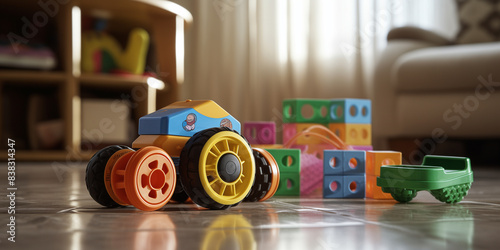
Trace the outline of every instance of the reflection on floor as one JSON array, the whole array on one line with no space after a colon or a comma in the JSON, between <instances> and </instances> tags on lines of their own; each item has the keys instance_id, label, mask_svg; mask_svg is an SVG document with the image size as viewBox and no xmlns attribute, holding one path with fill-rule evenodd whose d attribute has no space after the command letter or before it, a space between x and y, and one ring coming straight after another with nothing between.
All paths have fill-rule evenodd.
<instances>
[{"instance_id":1,"label":"reflection on floor","mask_svg":"<svg viewBox=\"0 0 500 250\"><path fill-rule=\"evenodd\" d=\"M2 198L0 218L3 228L0 232L0 249L212 249L407 249L451 249L496 248L500 243L500 239L497 235L500 227L500 168L474 169L475 179L468 196L461 203L454 205L440 203L426 192L421 192L411 204L398 204L392 201L353 199L335 199L275 197L264 203L243 203L229 210L215 211L201 209L193 204L169 204L159 211L144 212L131 208L103 209L89 197L84 182L84 165L67 165L58 163L38 164L19 163L16 171L15 228L15 243L8 241L10 217L7 213L8 209L7 172L4 167L0 174L1 181L0 194Z\"/></svg>"}]
</instances>

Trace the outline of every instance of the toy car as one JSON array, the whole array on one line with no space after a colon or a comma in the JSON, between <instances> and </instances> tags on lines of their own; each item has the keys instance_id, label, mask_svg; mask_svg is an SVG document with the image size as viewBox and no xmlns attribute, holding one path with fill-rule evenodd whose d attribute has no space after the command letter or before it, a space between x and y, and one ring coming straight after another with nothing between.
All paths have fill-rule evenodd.
<instances>
[{"instance_id":1,"label":"toy car","mask_svg":"<svg viewBox=\"0 0 500 250\"><path fill-rule=\"evenodd\" d=\"M383 192L390 193L395 200L404 203L411 201L416 196L418 191L428 190L437 200L448 203L455 203L461 201L467 194L473 180L473 175L469 158L463 157L456 157L428 155L424 157L422 165L389 165L381 166L380 175L377 179L377 185L381 187Z\"/></svg>"},{"instance_id":2,"label":"toy car","mask_svg":"<svg viewBox=\"0 0 500 250\"><path fill-rule=\"evenodd\" d=\"M86 183L88 191L94 200L103 206L112 207L131 205L146 211L156 210L164 206L170 199L181 202L190 198L196 205L212 209L225 209L237 205L244 200L253 201L263 201L273 196L277 189L279 181L279 170L275 159L266 151L259 149L252 149L244 137L240 135L241 126L239 122L213 101L188 101L176 102L148 115L141 117L139 121L139 136L133 143L131 148L124 146L109 146L97 152L88 163L86 171Z\"/></svg>"}]
</instances>

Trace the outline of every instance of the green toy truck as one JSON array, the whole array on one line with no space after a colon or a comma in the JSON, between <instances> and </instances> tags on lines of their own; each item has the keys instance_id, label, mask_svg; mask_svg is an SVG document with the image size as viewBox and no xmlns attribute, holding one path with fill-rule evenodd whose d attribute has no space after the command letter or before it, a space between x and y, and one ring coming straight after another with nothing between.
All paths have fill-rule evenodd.
<instances>
[{"instance_id":1,"label":"green toy truck","mask_svg":"<svg viewBox=\"0 0 500 250\"><path fill-rule=\"evenodd\" d=\"M473 181L473 175L469 158L463 157L455 157L428 155L424 157L422 165L386 165L381 167L380 177L377 178L377 185L381 187L383 192L390 193L395 200L404 203L410 202L416 196L418 191L428 190L437 200L448 203L456 203L461 201L467 194Z\"/></svg>"}]
</instances>

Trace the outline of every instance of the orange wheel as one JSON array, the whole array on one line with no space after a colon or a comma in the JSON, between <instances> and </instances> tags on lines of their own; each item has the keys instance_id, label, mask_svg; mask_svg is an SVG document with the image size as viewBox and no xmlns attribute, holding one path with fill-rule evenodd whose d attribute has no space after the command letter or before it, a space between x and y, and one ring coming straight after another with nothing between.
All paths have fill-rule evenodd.
<instances>
[{"instance_id":1,"label":"orange wheel","mask_svg":"<svg viewBox=\"0 0 500 250\"><path fill-rule=\"evenodd\" d=\"M126 154L130 152L135 152L131 149L126 148L128 149L122 149L114 153L107 162L105 168L104 175L105 187L107 191L107 192L114 201L120 205L125 206L129 204L123 203L120 200L117 196L115 192L112 187L112 180L111 182L112 171L115 165L120 158ZM128 162L128 158L123 164L123 160L121 161L123 165L123 170L125 169L126 163ZM123 181L123 176L122 178L122 183ZM115 170L115 174L117 173Z\"/></svg>"},{"instance_id":2,"label":"orange wheel","mask_svg":"<svg viewBox=\"0 0 500 250\"><path fill-rule=\"evenodd\" d=\"M272 174L271 182L271 186L269 190L262 199L258 200L260 201L264 201L272 197L276 192L278 188L280 178L280 174L278 165L276 161L272 155L267 151L259 148L253 148L253 150L258 152L262 154L262 155L268 163L270 165Z\"/></svg>"},{"instance_id":3,"label":"orange wheel","mask_svg":"<svg viewBox=\"0 0 500 250\"><path fill-rule=\"evenodd\" d=\"M127 164L132 156L136 152L130 151L118 158L115 163L111 170L111 188L112 192L109 193L111 197L116 200L117 203L124 206L131 204L127 196L125 188L125 171Z\"/></svg>"},{"instance_id":4,"label":"orange wheel","mask_svg":"<svg viewBox=\"0 0 500 250\"><path fill-rule=\"evenodd\" d=\"M134 153L128 162L125 172L125 189L130 203L139 209L146 211L151 211L156 210L164 206L170 199L174 192L176 180L176 173L174 164L170 156L163 150L157 147L149 146L141 149Z\"/></svg>"}]
</instances>

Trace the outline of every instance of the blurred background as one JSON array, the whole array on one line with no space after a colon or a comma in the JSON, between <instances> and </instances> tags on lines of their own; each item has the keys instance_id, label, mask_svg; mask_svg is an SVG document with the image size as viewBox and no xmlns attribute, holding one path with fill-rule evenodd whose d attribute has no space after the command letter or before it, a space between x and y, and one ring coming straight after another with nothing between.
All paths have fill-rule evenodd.
<instances>
[{"instance_id":1,"label":"blurred background","mask_svg":"<svg viewBox=\"0 0 500 250\"><path fill-rule=\"evenodd\" d=\"M282 100L289 98L364 98L373 100L373 144L376 149L394 149L414 154L416 161L422 154L441 152L462 155L468 152L500 149L496 139L499 135L498 96L500 53L500 1L474 0L380 0L334 1L324 0L253 0L165 1L157 0L101 1L27 1L22 4L9 0L4 2L0 11L1 22L0 79L2 140L15 139L22 160L85 160L98 149L111 144L129 144L137 135L137 118L175 101L187 99L212 99L241 121L275 121L280 129L282 118Z\"/></svg>"}]
</instances>

